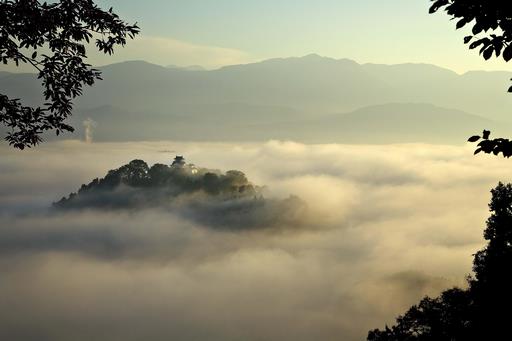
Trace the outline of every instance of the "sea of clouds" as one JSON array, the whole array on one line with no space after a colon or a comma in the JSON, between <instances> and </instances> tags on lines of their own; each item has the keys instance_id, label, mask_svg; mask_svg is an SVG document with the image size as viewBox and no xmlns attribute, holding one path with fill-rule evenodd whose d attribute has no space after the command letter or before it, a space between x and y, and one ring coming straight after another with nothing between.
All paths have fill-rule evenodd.
<instances>
[{"instance_id":1,"label":"sea of clouds","mask_svg":"<svg viewBox=\"0 0 512 341\"><path fill-rule=\"evenodd\" d=\"M472 255L484 244L482 233L488 213L489 190L500 181L511 181L510 161L493 157L472 155L472 146L396 145L312 145L275 141L259 144L188 143L170 142L138 143L86 143L67 141L44 144L32 150L20 152L1 145L0 179L0 339L27 340L345 340L364 340L368 330L392 322L395 316L426 294L434 295L453 285L464 285L464 277L471 272ZM199 166L225 171L232 169L243 171L255 185L265 185L265 198L278 201L295 194L306 203L307 214L287 217L284 226L271 226L265 229L219 229L217 221L186 219L191 214L159 209L141 209L117 211L95 210L56 212L50 209L51 204L93 179L134 159L142 159L149 163L170 163L177 153Z\"/></svg>"}]
</instances>

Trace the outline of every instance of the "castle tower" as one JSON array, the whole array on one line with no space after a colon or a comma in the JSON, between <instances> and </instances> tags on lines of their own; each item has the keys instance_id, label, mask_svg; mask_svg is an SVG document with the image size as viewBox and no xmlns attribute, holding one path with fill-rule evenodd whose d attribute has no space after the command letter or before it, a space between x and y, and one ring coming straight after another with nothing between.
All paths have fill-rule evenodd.
<instances>
[{"instance_id":1,"label":"castle tower","mask_svg":"<svg viewBox=\"0 0 512 341\"><path fill-rule=\"evenodd\" d=\"M179 156L177 155L171 165L171 167L181 167L185 166L186 163L184 158L183 156Z\"/></svg>"}]
</instances>

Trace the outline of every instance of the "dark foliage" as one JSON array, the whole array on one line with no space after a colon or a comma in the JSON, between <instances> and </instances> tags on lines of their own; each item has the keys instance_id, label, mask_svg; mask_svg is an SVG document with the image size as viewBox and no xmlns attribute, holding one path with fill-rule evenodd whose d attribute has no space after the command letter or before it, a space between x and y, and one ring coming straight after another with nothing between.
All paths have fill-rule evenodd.
<instances>
[{"instance_id":1,"label":"dark foliage","mask_svg":"<svg viewBox=\"0 0 512 341\"><path fill-rule=\"evenodd\" d=\"M174 163L170 166L162 164L156 164L150 167L142 160L134 160L128 164L111 171L102 179L95 179L87 185L82 185L78 192L74 193L54 204L57 210L122 210L157 209L175 213L186 219L198 222L204 226L219 229L241 230L275 228L300 228L306 216L306 205L299 197L291 196L286 199L267 199L263 197L261 189L251 184L242 172L234 170L223 173L180 163Z\"/></svg>"},{"instance_id":2,"label":"dark foliage","mask_svg":"<svg viewBox=\"0 0 512 341\"><path fill-rule=\"evenodd\" d=\"M443 292L441 296L434 298L426 297L417 305L410 308L404 315L397 318L397 324L391 328L387 327L383 330L378 330L370 331L368 337L368 341L389 341L422 340L442 341L447 340L470 340L468 333L468 326L470 322L470 299L468 291L455 288Z\"/></svg>"},{"instance_id":3,"label":"dark foliage","mask_svg":"<svg viewBox=\"0 0 512 341\"><path fill-rule=\"evenodd\" d=\"M469 280L475 315L474 322L475 328L474 335L478 335L481 340L510 339L510 310L512 303L512 184L505 185L500 183L492 192L492 199L489 206L493 214L487 219L487 227L484 233L484 237L488 242L487 246L475 254L473 265L475 276Z\"/></svg>"},{"instance_id":4,"label":"dark foliage","mask_svg":"<svg viewBox=\"0 0 512 341\"><path fill-rule=\"evenodd\" d=\"M512 59L512 8L507 1L493 0L431 0L433 3L430 9L430 13L434 13L441 9L445 10L447 14L457 21L456 28L459 29L468 25L472 25L471 34L464 38L464 43L469 45L470 49L479 48L479 53L487 60L494 56L501 57L507 62ZM508 92L512 92L511 86Z\"/></svg>"},{"instance_id":5,"label":"dark foliage","mask_svg":"<svg viewBox=\"0 0 512 341\"><path fill-rule=\"evenodd\" d=\"M104 178L94 180L88 184L83 184L77 193L72 193L68 198L64 198L55 204L57 207L68 208L96 207L105 208L127 208L139 206L156 206L183 195L189 195L201 192L201 194L221 197L227 199L256 196L258 192L257 188L253 186L242 172L233 170L229 171L224 174L192 166L169 166L162 164L155 164L150 168L143 160L134 160L129 163L115 170L110 170Z\"/></svg>"},{"instance_id":6,"label":"dark foliage","mask_svg":"<svg viewBox=\"0 0 512 341\"><path fill-rule=\"evenodd\" d=\"M0 60L3 64L14 63L18 66L21 63L29 63L38 70L38 78L42 80L44 90L43 94L46 102L43 106L34 108L22 105L19 99L12 99L0 93L0 123L11 129L6 138L9 144L21 149L33 146L42 141L41 135L44 131L55 130L56 134L67 131L73 131L72 127L65 123L66 118L72 114L73 99L82 94L83 85L93 85L96 79L101 79L100 72L84 61L87 57L85 45L94 39L97 49L104 53L112 54L116 45L125 46L127 38L133 38L139 31L138 25L127 25L111 9L107 11L102 10L91 0L61 0L50 3L41 3L35 0L0 0Z\"/></svg>"},{"instance_id":7,"label":"dark foliage","mask_svg":"<svg viewBox=\"0 0 512 341\"><path fill-rule=\"evenodd\" d=\"M493 55L497 58L501 57L507 62L512 59L512 8L507 1L497 0L429 0L433 3L430 9L430 13L434 13L443 8L452 19L457 21L456 28L459 29L467 25L471 26L471 35L464 37L464 43L469 45L469 49L474 49L478 48L481 56L486 60L490 59ZM481 152L497 154L502 153L504 157L508 157L512 156L512 143L509 139L499 138L491 140L488 139L489 132L484 132L483 141L479 143L478 147L474 154ZM481 138L477 136L473 136L468 141L475 142ZM512 92L512 86L510 86L507 92Z\"/></svg>"},{"instance_id":8,"label":"dark foliage","mask_svg":"<svg viewBox=\"0 0 512 341\"><path fill-rule=\"evenodd\" d=\"M473 269L474 277L468 277L468 289L453 288L444 292L437 298L424 298L419 304L412 307L402 316L398 317L396 325L390 328L386 326L384 330L374 330L369 332L368 341L398 341L421 340L444 341L483 340L504 340L510 338L509 324L512 299L512 184L505 185L500 182L497 187L492 190L492 198L489 206L492 213L487 222L487 227L484 232L484 238L489 242L485 248L474 255Z\"/></svg>"},{"instance_id":9,"label":"dark foliage","mask_svg":"<svg viewBox=\"0 0 512 341\"><path fill-rule=\"evenodd\" d=\"M512 141L508 139L502 138L490 139L490 131L484 130L482 136L476 135L469 138L467 142L476 142L480 141L477 146L478 146L474 153L475 155L481 152L489 154L491 153L495 155L502 153L503 157L508 158L512 156Z\"/></svg>"}]
</instances>

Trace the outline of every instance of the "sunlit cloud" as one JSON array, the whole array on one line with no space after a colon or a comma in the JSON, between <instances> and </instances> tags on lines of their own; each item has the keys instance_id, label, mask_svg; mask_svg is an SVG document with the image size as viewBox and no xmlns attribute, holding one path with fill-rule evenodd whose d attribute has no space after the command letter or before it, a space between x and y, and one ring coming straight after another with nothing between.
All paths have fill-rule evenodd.
<instances>
[{"instance_id":1,"label":"sunlit cloud","mask_svg":"<svg viewBox=\"0 0 512 341\"><path fill-rule=\"evenodd\" d=\"M3 274L0 301L17 308L13 311L0 310L0 338L67 340L79 335L97 340L121 339L126 340L150 339L267 340L362 340L369 328L381 327L425 294L434 295L453 285L464 285L464 278L471 270L472 254L483 245L482 231L488 212L489 189L499 180L511 181L505 160L489 157L473 157L471 146L393 145L310 145L277 141L255 144L153 142L149 143L92 143L68 141L45 144L32 151L17 152L3 145L0 166L0 270ZM150 163L170 163L175 153L167 155L162 150L175 151L197 165L222 170L236 169L244 171L253 183L266 186L265 197L279 199L295 194L307 203L309 217L299 229L274 227L254 230L229 230L210 228L208 221L196 221L162 208L124 211L94 210L58 213L47 210L51 203L94 178L133 159L143 159Z\"/></svg>"},{"instance_id":2,"label":"sunlit cloud","mask_svg":"<svg viewBox=\"0 0 512 341\"><path fill-rule=\"evenodd\" d=\"M116 47L113 55L106 55L99 52L92 42L87 48L88 52L86 62L95 66L102 66L127 61L140 60L159 65L166 66L176 66L180 67L199 66L208 69L214 69L229 65L233 65L244 64L257 61L254 57L247 53L238 49L206 45L196 44L168 37L160 37L141 35L127 42L124 47ZM0 71L34 73L38 71L28 64L21 64L17 66L14 63L1 66ZM39 53L48 53L48 49L44 48ZM31 50L25 53L30 54Z\"/></svg>"},{"instance_id":3,"label":"sunlit cloud","mask_svg":"<svg viewBox=\"0 0 512 341\"><path fill-rule=\"evenodd\" d=\"M222 66L247 63L255 60L248 53L236 49L221 47L196 44L166 37L143 36L138 36L133 40L129 41L125 47L116 49L113 56L103 55L96 52L90 55L89 62L95 65L100 66L130 60L143 60L152 63L165 66L169 65L184 66L198 65L210 69L218 68Z\"/></svg>"}]
</instances>

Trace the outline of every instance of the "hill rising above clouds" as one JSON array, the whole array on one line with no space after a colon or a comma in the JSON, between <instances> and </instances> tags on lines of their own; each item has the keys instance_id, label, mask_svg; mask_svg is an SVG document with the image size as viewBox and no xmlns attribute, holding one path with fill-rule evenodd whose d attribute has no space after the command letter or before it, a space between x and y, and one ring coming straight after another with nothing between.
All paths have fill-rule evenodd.
<instances>
[{"instance_id":1,"label":"hill rising above clouds","mask_svg":"<svg viewBox=\"0 0 512 341\"><path fill-rule=\"evenodd\" d=\"M171 212L209 227L227 229L282 228L289 226L297 227L303 224L307 211L305 203L295 195L285 199L265 199L261 188L253 185L242 172L234 170L223 172L196 167L191 164L186 164L182 157L176 157L172 165L156 164L150 167L143 160L134 160L127 164L108 172L104 178L92 180L89 184L85 184L76 192L53 204L58 211L77 210L134 210L157 209Z\"/></svg>"}]
</instances>

